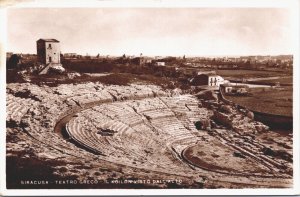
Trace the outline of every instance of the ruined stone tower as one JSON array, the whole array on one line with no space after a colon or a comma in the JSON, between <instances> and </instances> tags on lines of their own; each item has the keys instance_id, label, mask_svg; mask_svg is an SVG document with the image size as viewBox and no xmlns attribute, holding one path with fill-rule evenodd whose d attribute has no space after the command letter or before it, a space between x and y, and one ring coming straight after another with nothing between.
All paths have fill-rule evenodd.
<instances>
[{"instance_id":1,"label":"ruined stone tower","mask_svg":"<svg viewBox=\"0 0 300 197\"><path fill-rule=\"evenodd\" d=\"M60 43L58 40L54 39L39 39L37 42L37 50L38 62L46 65L50 63L59 64L60 64Z\"/></svg>"}]
</instances>

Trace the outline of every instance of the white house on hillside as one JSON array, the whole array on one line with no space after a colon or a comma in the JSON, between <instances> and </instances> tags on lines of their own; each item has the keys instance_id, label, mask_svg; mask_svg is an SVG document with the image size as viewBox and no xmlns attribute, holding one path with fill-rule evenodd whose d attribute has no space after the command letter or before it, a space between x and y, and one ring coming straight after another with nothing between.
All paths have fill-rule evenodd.
<instances>
[{"instance_id":1,"label":"white house on hillside","mask_svg":"<svg viewBox=\"0 0 300 197\"><path fill-rule=\"evenodd\" d=\"M191 81L192 85L200 86L202 85L213 86L217 86L219 87L220 85L229 82L226 80L224 80L224 78L218 75L214 74L202 74L195 76Z\"/></svg>"}]
</instances>

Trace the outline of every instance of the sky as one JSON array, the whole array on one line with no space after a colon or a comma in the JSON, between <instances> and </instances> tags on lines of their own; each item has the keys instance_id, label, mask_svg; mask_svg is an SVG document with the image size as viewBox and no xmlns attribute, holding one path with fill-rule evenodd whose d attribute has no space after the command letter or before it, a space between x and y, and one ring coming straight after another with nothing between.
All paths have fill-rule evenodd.
<instances>
[{"instance_id":1,"label":"sky","mask_svg":"<svg viewBox=\"0 0 300 197\"><path fill-rule=\"evenodd\" d=\"M61 53L73 53L94 55L98 54L103 55L137 55L141 53L146 56L153 56L157 55L166 56L215 56L224 55L228 56L243 55L268 55L291 54L293 42L291 13L285 8L13 8L7 10L7 51L18 53L31 53L36 54L36 41L41 38L55 38L61 42Z\"/></svg>"}]
</instances>

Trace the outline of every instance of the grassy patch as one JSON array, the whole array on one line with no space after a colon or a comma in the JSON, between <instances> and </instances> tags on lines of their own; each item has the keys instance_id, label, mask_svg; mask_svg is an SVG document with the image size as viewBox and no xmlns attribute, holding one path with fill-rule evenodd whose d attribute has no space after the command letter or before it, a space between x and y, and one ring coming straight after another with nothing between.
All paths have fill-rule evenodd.
<instances>
[{"instance_id":1,"label":"grassy patch","mask_svg":"<svg viewBox=\"0 0 300 197\"><path fill-rule=\"evenodd\" d=\"M225 78L246 78L244 79L251 78L269 77L284 76L290 76L291 74L292 73L282 72L261 71L255 70L216 70L216 74L217 74Z\"/></svg>"},{"instance_id":2,"label":"grassy patch","mask_svg":"<svg viewBox=\"0 0 300 197\"><path fill-rule=\"evenodd\" d=\"M259 92L255 92L252 96L226 96L227 99L232 101L235 103L245 107L251 110L267 113L279 115L292 116L293 106L293 91L292 87L286 87L283 89L272 89L264 91Z\"/></svg>"},{"instance_id":3,"label":"grassy patch","mask_svg":"<svg viewBox=\"0 0 300 197\"><path fill-rule=\"evenodd\" d=\"M278 82L281 84L292 85L293 83L293 77L284 77L286 78L272 79L260 80L256 82L270 83L274 83L274 84Z\"/></svg>"}]
</instances>

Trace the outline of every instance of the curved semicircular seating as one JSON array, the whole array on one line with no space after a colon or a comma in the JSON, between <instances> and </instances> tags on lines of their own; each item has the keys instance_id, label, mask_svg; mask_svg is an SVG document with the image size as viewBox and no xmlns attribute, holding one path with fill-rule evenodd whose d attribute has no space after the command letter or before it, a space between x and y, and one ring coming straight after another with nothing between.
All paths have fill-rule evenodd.
<instances>
[{"instance_id":1,"label":"curved semicircular seating","mask_svg":"<svg viewBox=\"0 0 300 197\"><path fill-rule=\"evenodd\" d=\"M160 151L172 149L171 145L177 141L193 142L194 135L182 124L185 122L178 119L172 109L180 108L182 112L186 112L187 115L192 110L187 108L183 105L178 105L175 100L164 98L168 104L167 106L160 98L147 98L141 100L117 102L108 104L104 104L82 111L78 116L71 119L67 125L68 130L72 138L84 146L89 149L98 151L104 154L118 158L123 157L127 157L127 161L140 160L158 161L160 157L166 156L158 155ZM159 165L166 166L174 161L166 160ZM103 130L111 131L111 135L105 135ZM194 111L198 109L193 108ZM154 157L151 159L148 157ZM183 120L188 121L188 119Z\"/></svg>"}]
</instances>

